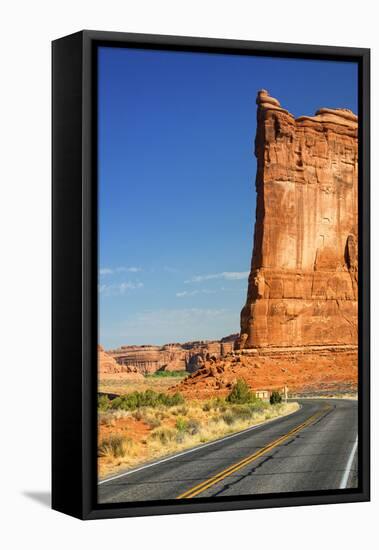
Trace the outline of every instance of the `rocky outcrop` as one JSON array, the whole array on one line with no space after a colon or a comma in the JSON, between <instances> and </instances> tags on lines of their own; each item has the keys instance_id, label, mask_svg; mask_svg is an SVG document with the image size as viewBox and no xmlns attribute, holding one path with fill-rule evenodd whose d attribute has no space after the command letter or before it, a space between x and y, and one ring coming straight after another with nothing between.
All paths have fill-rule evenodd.
<instances>
[{"instance_id":1,"label":"rocky outcrop","mask_svg":"<svg viewBox=\"0 0 379 550\"><path fill-rule=\"evenodd\" d=\"M116 362L114 358L105 352L104 348L100 345L98 345L98 373L114 373L121 372L122 367Z\"/></svg>"},{"instance_id":2,"label":"rocky outcrop","mask_svg":"<svg viewBox=\"0 0 379 550\"><path fill-rule=\"evenodd\" d=\"M181 359L180 354L171 351L159 346L142 345L144 346L123 346L120 348L115 350L111 350L108 352L114 359L117 363L126 367L137 369L143 375L153 373L170 363L171 361ZM185 369L185 363L183 362L180 369Z\"/></svg>"},{"instance_id":3,"label":"rocky outcrop","mask_svg":"<svg viewBox=\"0 0 379 550\"><path fill-rule=\"evenodd\" d=\"M296 119L263 89L257 96L257 131L255 143L257 162L256 190L257 200L253 254L246 303L241 313L241 335L236 345L238 349L282 346L357 345L357 321L358 317L357 294L357 246L358 230L357 221L358 199L358 117L346 109L321 109L313 116L303 116Z\"/></svg>"},{"instance_id":4,"label":"rocky outcrop","mask_svg":"<svg viewBox=\"0 0 379 550\"><path fill-rule=\"evenodd\" d=\"M117 349L108 351L108 355L112 358L117 365L133 369L142 374L154 373L158 370L167 371L175 371L186 370L193 373L205 363L203 362L211 357L219 358L223 357L233 349L234 343L239 334L234 334L216 341L195 341L183 343L173 343L160 346L145 345L141 346L123 346Z\"/></svg>"},{"instance_id":5,"label":"rocky outcrop","mask_svg":"<svg viewBox=\"0 0 379 550\"><path fill-rule=\"evenodd\" d=\"M109 375L122 373L128 375L128 378L133 379L143 379L143 376L139 373L137 369L131 366L124 365L120 365L111 355L107 353L101 345L98 345L98 372L100 377L104 377L104 375Z\"/></svg>"},{"instance_id":6,"label":"rocky outcrop","mask_svg":"<svg viewBox=\"0 0 379 550\"><path fill-rule=\"evenodd\" d=\"M275 348L258 348L239 351L217 360L209 359L194 373L170 389L174 392L179 392L184 396L190 399L205 399L215 396L227 396L238 379L243 379L254 391L265 390L282 390L285 386L291 395L331 395L345 393L353 393L357 391L358 369L357 353L356 346L310 346Z\"/></svg>"}]
</instances>

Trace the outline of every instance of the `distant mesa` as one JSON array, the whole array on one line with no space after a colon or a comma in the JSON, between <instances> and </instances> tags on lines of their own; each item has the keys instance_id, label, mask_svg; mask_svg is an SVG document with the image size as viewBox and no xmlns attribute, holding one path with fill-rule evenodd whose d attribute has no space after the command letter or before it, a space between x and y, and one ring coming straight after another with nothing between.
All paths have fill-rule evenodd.
<instances>
[{"instance_id":1,"label":"distant mesa","mask_svg":"<svg viewBox=\"0 0 379 550\"><path fill-rule=\"evenodd\" d=\"M99 366L100 372L134 372L143 375L150 374L158 371L181 371L194 372L203 365L205 361L211 357L215 357L219 358L223 357L232 351L236 340L240 334L233 334L225 337L220 340L202 341L193 341L182 343L170 343L160 346L149 345L135 346L125 346L105 352L103 348L99 345Z\"/></svg>"},{"instance_id":2,"label":"distant mesa","mask_svg":"<svg viewBox=\"0 0 379 550\"><path fill-rule=\"evenodd\" d=\"M137 369L127 365L120 365L111 355L107 353L101 345L98 345L98 371L100 375L108 374L109 375L122 373L127 375L126 378L132 380L142 380L143 376Z\"/></svg>"}]
</instances>

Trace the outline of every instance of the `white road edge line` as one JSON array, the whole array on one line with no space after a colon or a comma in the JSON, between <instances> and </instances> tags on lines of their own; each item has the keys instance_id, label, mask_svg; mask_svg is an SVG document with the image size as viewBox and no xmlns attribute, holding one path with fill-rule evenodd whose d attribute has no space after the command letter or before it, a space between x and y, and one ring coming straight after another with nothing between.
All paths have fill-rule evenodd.
<instances>
[{"instance_id":1,"label":"white road edge line","mask_svg":"<svg viewBox=\"0 0 379 550\"><path fill-rule=\"evenodd\" d=\"M343 489L347 488L347 485L351 469L355 455L357 450L358 442L358 434L350 453L346 466L341 482L339 488Z\"/></svg>"},{"instance_id":2,"label":"white road edge line","mask_svg":"<svg viewBox=\"0 0 379 550\"><path fill-rule=\"evenodd\" d=\"M103 480L98 482L98 486L99 485L130 475L137 472L157 465L174 459L207 447L227 440L236 437L240 435L259 428L262 426L277 420L285 418L301 410L302 406L301 403L299 407L300 408L286 415L270 419L264 422L241 431L235 433L220 439L215 440L204 444L199 445L193 448L186 450L174 455L164 458L152 463L148 464L142 466Z\"/></svg>"}]
</instances>

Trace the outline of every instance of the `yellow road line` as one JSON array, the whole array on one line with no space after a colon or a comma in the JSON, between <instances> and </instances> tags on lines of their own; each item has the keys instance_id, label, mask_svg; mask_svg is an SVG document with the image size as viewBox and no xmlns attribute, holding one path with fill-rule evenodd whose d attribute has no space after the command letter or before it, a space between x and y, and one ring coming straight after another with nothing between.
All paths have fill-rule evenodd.
<instances>
[{"instance_id":1,"label":"yellow road line","mask_svg":"<svg viewBox=\"0 0 379 550\"><path fill-rule=\"evenodd\" d=\"M326 405L324 408L314 414L305 421L274 441L268 444L259 450L245 458L223 470L217 474L195 486L178 496L177 499L192 498L203 492L217 483L259 458L285 441L289 439L300 431L314 422L324 414L328 410L332 408L330 405Z\"/></svg>"}]
</instances>

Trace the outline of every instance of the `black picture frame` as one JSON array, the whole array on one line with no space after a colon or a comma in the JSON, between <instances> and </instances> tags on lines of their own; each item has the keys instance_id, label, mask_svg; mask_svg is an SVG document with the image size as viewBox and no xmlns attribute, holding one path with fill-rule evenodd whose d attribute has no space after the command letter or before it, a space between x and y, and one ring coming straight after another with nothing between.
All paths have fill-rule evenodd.
<instances>
[{"instance_id":1,"label":"black picture frame","mask_svg":"<svg viewBox=\"0 0 379 550\"><path fill-rule=\"evenodd\" d=\"M53 243L52 340L52 508L81 519L89 519L152 515L368 501L370 497L370 204L370 49L169 36L137 34L85 30L52 42L52 116ZM314 492L182 501L158 501L118 504L98 504L96 496L97 474L96 462L97 450L97 156L97 108L96 85L97 79L96 48L101 45L151 49L295 58L356 61L359 68L359 347L359 488Z\"/></svg>"}]
</instances>

